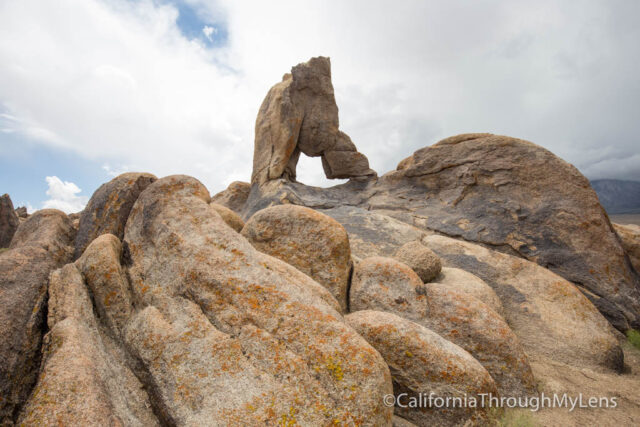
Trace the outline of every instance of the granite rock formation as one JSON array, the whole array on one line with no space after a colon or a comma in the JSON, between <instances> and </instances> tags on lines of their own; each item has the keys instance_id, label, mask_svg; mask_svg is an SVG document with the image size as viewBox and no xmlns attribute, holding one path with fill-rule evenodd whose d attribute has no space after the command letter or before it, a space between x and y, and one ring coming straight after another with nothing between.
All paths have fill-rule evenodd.
<instances>
[{"instance_id":1,"label":"granite rock formation","mask_svg":"<svg viewBox=\"0 0 640 427\"><path fill-rule=\"evenodd\" d=\"M338 108L336 104L331 76L330 58L318 57L293 67L290 74L285 74L282 81L271 88L261 106L256 120L253 168L251 183L259 185L271 180L283 178L295 181L296 167L300 153L313 157L321 157L324 170L327 178L344 178L367 177L376 175L369 167L367 158L357 151L349 136L339 130Z\"/></svg>"},{"instance_id":2,"label":"granite rock formation","mask_svg":"<svg viewBox=\"0 0 640 427\"><path fill-rule=\"evenodd\" d=\"M257 137L253 172L263 178L253 180L254 187L242 211L245 218L266 207L285 203L296 204L318 209L325 209L354 206L388 215L418 228L478 243L534 262L557 273L577 286L615 327L622 331L640 327L640 276L632 266L589 182L577 169L538 145L520 139L490 134L465 134L448 138L419 150L399 163L397 169L378 178L352 179L348 183L325 189L312 187L284 179L279 171L275 175L263 174L264 168L255 168L264 162L265 148Z\"/></svg>"},{"instance_id":3,"label":"granite rock formation","mask_svg":"<svg viewBox=\"0 0 640 427\"><path fill-rule=\"evenodd\" d=\"M640 424L640 404L636 397L640 376L640 353L618 332L639 326L638 231L629 227L613 227L588 182L578 171L543 148L518 139L488 134L461 134L415 152L393 171L379 177L340 129L328 58L315 58L297 66L268 92L257 117L254 164L251 183L235 182L213 197L197 179L179 174L159 179L143 172L120 175L97 190L82 213L68 215L56 210L41 210L19 219L9 202L2 205L0 230L15 228L7 248L0 252L0 425L283 425L409 426L414 425L505 425L499 414L484 408L407 408L388 405L385 395L434 393L441 398L494 393L511 398L554 392L619 398L619 407L604 410L553 408L530 413L544 425ZM350 178L347 183L324 189L307 186L294 179L299 154L320 157L328 178Z\"/></svg>"}]
</instances>

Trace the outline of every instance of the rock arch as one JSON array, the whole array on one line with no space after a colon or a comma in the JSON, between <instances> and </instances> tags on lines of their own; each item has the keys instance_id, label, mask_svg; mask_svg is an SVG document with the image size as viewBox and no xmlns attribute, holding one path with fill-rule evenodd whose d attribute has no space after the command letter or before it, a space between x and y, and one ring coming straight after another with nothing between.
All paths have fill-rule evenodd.
<instances>
[{"instance_id":1,"label":"rock arch","mask_svg":"<svg viewBox=\"0 0 640 427\"><path fill-rule=\"evenodd\" d=\"M282 178L295 181L297 163L301 152L310 157L321 157L324 171L327 178L366 178L376 176L376 172L369 168L368 159L357 151L356 147L347 134L339 130L338 108L336 104L331 78L330 59L325 57L317 57L292 68L291 73L284 75L282 81L272 87L263 101L256 119L252 183L260 185L268 181Z\"/></svg>"}]
</instances>

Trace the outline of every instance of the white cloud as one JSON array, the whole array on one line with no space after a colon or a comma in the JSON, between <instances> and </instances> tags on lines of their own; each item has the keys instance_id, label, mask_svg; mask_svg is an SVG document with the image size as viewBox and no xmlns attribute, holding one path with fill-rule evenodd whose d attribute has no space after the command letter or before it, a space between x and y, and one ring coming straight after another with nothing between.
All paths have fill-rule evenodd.
<instances>
[{"instance_id":1,"label":"white cloud","mask_svg":"<svg viewBox=\"0 0 640 427\"><path fill-rule=\"evenodd\" d=\"M585 170L602 170L603 159L632 158L637 152L637 118L640 114L640 85L638 78L640 28L635 22L640 2L489 1L461 6L456 2L426 1L397 1L393 6L381 1L221 1L186 0L212 23L224 19L229 45L210 49L183 36L176 24L177 8L153 0L127 1L71 0L47 1L26 0L0 3L0 97L9 119L0 117L0 127L42 143L70 150L107 165L127 165L162 176L181 172L200 178L214 193L235 179L249 180L251 171L255 115L266 92L292 65L317 55L331 56L341 125L379 173L384 173L419 148L456 133L486 131L525 138L545 146ZM325 183L318 169L298 174L310 184ZM623 169L640 180L640 165L633 160ZM599 161L601 167L587 169Z\"/></svg>"},{"instance_id":2,"label":"white cloud","mask_svg":"<svg viewBox=\"0 0 640 427\"><path fill-rule=\"evenodd\" d=\"M72 182L63 181L56 176L47 176L46 180L48 187L46 193L49 199L44 202L42 208L58 209L66 213L72 213L82 211L88 201L88 197L77 195L82 191L77 185Z\"/></svg>"},{"instance_id":3,"label":"white cloud","mask_svg":"<svg viewBox=\"0 0 640 427\"><path fill-rule=\"evenodd\" d=\"M204 26L202 30L205 36L211 41L213 41L213 35L217 33L217 29L215 27L209 26Z\"/></svg>"}]
</instances>

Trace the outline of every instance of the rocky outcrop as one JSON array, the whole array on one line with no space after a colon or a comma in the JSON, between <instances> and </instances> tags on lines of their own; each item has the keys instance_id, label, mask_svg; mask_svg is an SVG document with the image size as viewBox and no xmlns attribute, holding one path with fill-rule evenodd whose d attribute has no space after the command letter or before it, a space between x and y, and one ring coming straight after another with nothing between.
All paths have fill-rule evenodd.
<instances>
[{"instance_id":1,"label":"rocky outcrop","mask_svg":"<svg viewBox=\"0 0 640 427\"><path fill-rule=\"evenodd\" d=\"M241 214L250 192L251 188L251 184L239 181L234 181L224 190L211 197L211 202L214 203L225 206L238 214Z\"/></svg>"},{"instance_id":2,"label":"rocky outcrop","mask_svg":"<svg viewBox=\"0 0 640 427\"><path fill-rule=\"evenodd\" d=\"M400 247L395 253L393 257L407 265L415 271L423 282L429 282L436 278L441 271L442 266L440 260L436 254L428 248L423 245L418 241L411 241Z\"/></svg>"},{"instance_id":3,"label":"rocky outcrop","mask_svg":"<svg viewBox=\"0 0 640 427\"><path fill-rule=\"evenodd\" d=\"M282 205L261 210L250 218L242 232L243 236L258 250L288 263L309 276L328 289L340 304L343 312L347 310L347 292L351 267L351 255L347 233L341 225L330 217L308 208L292 205Z\"/></svg>"},{"instance_id":4,"label":"rocky outcrop","mask_svg":"<svg viewBox=\"0 0 640 427\"><path fill-rule=\"evenodd\" d=\"M421 149L399 164L397 171L388 174L379 186L385 189L369 200L370 206L387 205L394 199L410 200L406 205L415 224L441 233L492 246L535 262L557 273L581 288L607 318L621 330L640 325L640 279L630 266L595 193L584 176L575 168L541 147L519 139L488 134L468 134L448 138L432 146Z\"/></svg>"},{"instance_id":5,"label":"rocky outcrop","mask_svg":"<svg viewBox=\"0 0 640 427\"><path fill-rule=\"evenodd\" d=\"M95 238L102 234L112 234L121 239L123 238L125 224L131 209L138 196L146 187L157 179L154 175L143 173L131 173L122 174L101 186L92 196L80 217L78 233L76 240L74 258L78 258Z\"/></svg>"},{"instance_id":6,"label":"rocky outcrop","mask_svg":"<svg viewBox=\"0 0 640 427\"><path fill-rule=\"evenodd\" d=\"M466 351L423 326L390 313L365 310L346 315L346 321L374 347L378 350L389 366L393 380L395 397L400 399L400 405L396 406L395 413L419 426L456 426L471 422L478 424L486 420L488 408L455 408L451 405L443 408L436 407L418 408L409 407L409 400L431 395L442 399L463 398L475 398L480 400L480 394L498 395L495 383L485 368Z\"/></svg>"},{"instance_id":7,"label":"rocky outcrop","mask_svg":"<svg viewBox=\"0 0 640 427\"><path fill-rule=\"evenodd\" d=\"M209 195L205 187L193 178L174 175L155 182L142 193L132 210L126 227L124 243L133 299L139 308L125 326L124 335L127 345L143 365L159 403L177 424L205 424L214 419L222 423L270 424L284 420L303 425L327 424L331 422L385 424L390 423L392 410L383 406L382 395L392 392L389 372L380 355L347 325L336 310L339 306L327 290L292 267L257 251L243 238L228 227L208 206Z\"/></svg>"},{"instance_id":8,"label":"rocky outcrop","mask_svg":"<svg viewBox=\"0 0 640 427\"><path fill-rule=\"evenodd\" d=\"M534 381L527 358L516 336L502 318L489 307L480 301L467 294L452 290L443 285L431 283L424 284L414 271L407 266L393 259L380 257L372 257L361 261L354 269L350 295L350 307L352 311L365 310L375 310L393 313L417 323L435 332L466 350L486 368L496 382L501 393L511 396L525 395L534 392Z\"/></svg>"},{"instance_id":9,"label":"rocky outcrop","mask_svg":"<svg viewBox=\"0 0 640 427\"><path fill-rule=\"evenodd\" d=\"M20 225L14 236L10 249L0 254L0 325L0 395L0 424L11 424L17 415L18 410L26 398L35 382L40 360L40 350L46 317L46 298L50 272L70 260L72 255L72 247L75 231L64 213L56 210L40 210Z\"/></svg>"},{"instance_id":10,"label":"rocky outcrop","mask_svg":"<svg viewBox=\"0 0 640 427\"><path fill-rule=\"evenodd\" d=\"M318 57L292 68L291 73L284 76L282 81L271 88L261 106L256 120L253 168L251 183L261 185L268 181L283 178L295 180L297 163L300 153L313 157L322 156L322 163L327 178L357 178L374 176L375 172L369 169L367 157L358 152L348 136L339 130L338 108L336 104L331 78L330 62L328 58Z\"/></svg>"},{"instance_id":11,"label":"rocky outcrop","mask_svg":"<svg viewBox=\"0 0 640 427\"><path fill-rule=\"evenodd\" d=\"M565 411L543 410L534 414L545 425L567 424L567 418L585 425L635 422L640 406L636 401L638 354L611 325L623 331L640 324L640 281L637 270L637 233L631 228L613 228L585 178L577 170L542 148L522 140L488 134L459 135L417 151L391 172L378 178L346 134L340 130L328 59L320 57L295 67L267 95L257 117L252 183L235 182L212 198L200 181L183 175L158 179L148 174L124 174L97 189L84 212L68 215L48 209L20 219L8 249L0 249L0 425L333 425L444 425L503 424L481 408L390 408L384 395L435 393L446 398L491 393L513 398L538 391L618 397L620 405L614 410ZM320 158L328 178L351 178L346 183L330 188L310 187L295 181L299 154Z\"/></svg>"},{"instance_id":12,"label":"rocky outcrop","mask_svg":"<svg viewBox=\"0 0 640 427\"><path fill-rule=\"evenodd\" d=\"M201 425L205 424L300 425L356 424L369 425L390 425L393 409L384 406L382 396L393 392L389 370L378 352L346 324L338 311L340 307L329 291L290 265L255 250L245 239L229 227L209 204L209 192L196 180L182 175L159 179L140 194L127 221L124 244L115 235L103 234L92 242L77 261L53 273L50 292L49 333L45 341L43 367L35 389L19 418L25 424Z\"/></svg>"},{"instance_id":13,"label":"rocky outcrop","mask_svg":"<svg viewBox=\"0 0 640 427\"><path fill-rule=\"evenodd\" d=\"M477 276L492 288L501 300L503 314L509 325L519 338L529 357L545 357L575 366L594 365L619 370L622 365L622 353L609 324L588 299L583 296L573 284L535 263L474 244L443 236L435 235L381 214L352 207L322 210L342 224L348 232L352 253L361 258L373 256L392 256L400 246L414 239L419 239L440 257L445 269L449 267L458 268Z\"/></svg>"},{"instance_id":14,"label":"rocky outcrop","mask_svg":"<svg viewBox=\"0 0 640 427\"><path fill-rule=\"evenodd\" d=\"M610 326L589 300L569 282L552 272L524 259L490 250L478 245L453 239L443 236L431 235L422 241L438 254L446 265L466 270L480 277L495 290L502 302L506 319L519 338L528 354L533 357L544 357L577 366L602 366L616 370L622 369L623 361L622 351Z\"/></svg>"},{"instance_id":15,"label":"rocky outcrop","mask_svg":"<svg viewBox=\"0 0 640 427\"><path fill-rule=\"evenodd\" d=\"M631 263L637 272L640 272L640 226L631 224L624 225L620 224L613 224L614 228L620 239L623 247L629 257Z\"/></svg>"},{"instance_id":16,"label":"rocky outcrop","mask_svg":"<svg viewBox=\"0 0 640 427\"><path fill-rule=\"evenodd\" d=\"M244 227L244 222L237 213L230 209L225 206L215 203L210 203L211 208L220 215L227 225L228 225L237 232L241 232Z\"/></svg>"},{"instance_id":17,"label":"rocky outcrop","mask_svg":"<svg viewBox=\"0 0 640 427\"><path fill-rule=\"evenodd\" d=\"M19 224L19 219L15 211L11 200L8 194L5 194L0 197L0 248L8 248Z\"/></svg>"},{"instance_id":18,"label":"rocky outcrop","mask_svg":"<svg viewBox=\"0 0 640 427\"><path fill-rule=\"evenodd\" d=\"M461 238L527 259L553 271L575 284L590 299L615 327L623 331L633 327L640 327L640 278L629 262L596 195L585 178L572 166L541 147L519 139L488 134L467 134L452 137L418 151L400 163L397 169L377 179L349 183L326 189L310 187L284 180L271 181L253 192L244 209L245 217L267 206L288 203L320 209L330 209L351 206L386 214L423 230Z\"/></svg>"}]
</instances>

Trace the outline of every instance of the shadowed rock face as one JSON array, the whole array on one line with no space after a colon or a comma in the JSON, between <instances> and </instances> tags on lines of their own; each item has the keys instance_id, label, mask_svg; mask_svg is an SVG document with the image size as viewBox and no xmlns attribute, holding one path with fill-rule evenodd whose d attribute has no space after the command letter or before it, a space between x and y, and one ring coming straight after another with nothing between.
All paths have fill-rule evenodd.
<instances>
[{"instance_id":1,"label":"shadowed rock face","mask_svg":"<svg viewBox=\"0 0 640 427\"><path fill-rule=\"evenodd\" d=\"M296 166L300 153L313 157L321 156L324 170L327 178L346 178L374 176L375 172L369 169L367 157L358 152L348 136L339 130L338 108L336 104L331 79L330 62L328 58L318 57L292 68L291 74L286 74L281 82L272 87L261 105L256 122L253 168L251 183L260 185L270 180L285 178L296 180Z\"/></svg>"},{"instance_id":2,"label":"shadowed rock face","mask_svg":"<svg viewBox=\"0 0 640 427\"><path fill-rule=\"evenodd\" d=\"M399 164L397 169L379 178L360 182L352 180L336 187L322 189L282 180L271 181L253 190L244 208L245 217L264 207L285 203L297 204L318 209L329 209L347 206L355 206L385 214L418 228L482 244L497 250L530 260L557 273L577 286L616 328L623 331L633 327L640 327L640 278L631 265L619 240L587 179L575 168L540 146L515 138L486 134L466 134L446 139L432 146L419 150Z\"/></svg>"},{"instance_id":3,"label":"shadowed rock face","mask_svg":"<svg viewBox=\"0 0 640 427\"><path fill-rule=\"evenodd\" d=\"M8 194L5 194L0 197L0 248L4 248L9 247L12 238L19 225L19 219L15 211L11 200Z\"/></svg>"}]
</instances>

